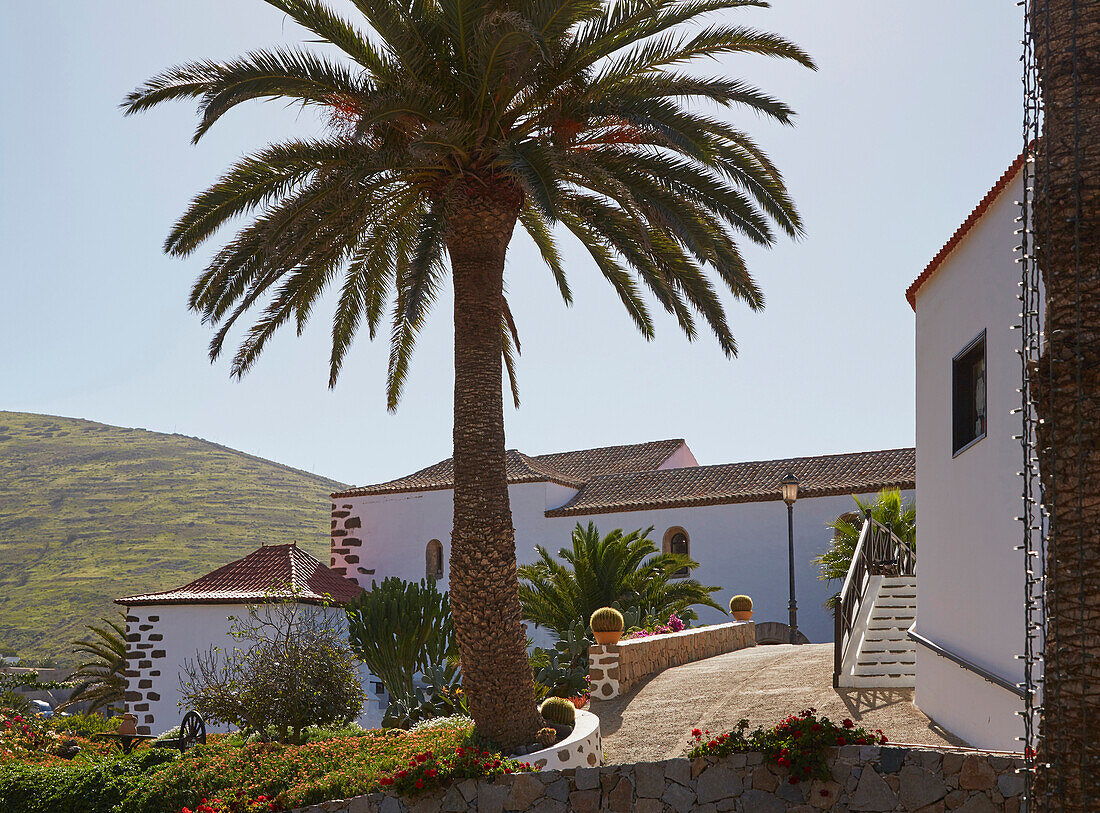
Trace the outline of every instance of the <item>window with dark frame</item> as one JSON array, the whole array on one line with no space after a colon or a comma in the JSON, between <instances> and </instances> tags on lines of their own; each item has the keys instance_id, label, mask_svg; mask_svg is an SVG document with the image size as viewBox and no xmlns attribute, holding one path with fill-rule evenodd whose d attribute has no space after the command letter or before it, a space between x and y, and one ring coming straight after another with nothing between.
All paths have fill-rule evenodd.
<instances>
[{"instance_id":1,"label":"window with dark frame","mask_svg":"<svg viewBox=\"0 0 1100 813\"><path fill-rule=\"evenodd\" d=\"M441 542L435 539L431 539L426 548L426 577L430 580L437 580L442 579L444 567L444 554Z\"/></svg>"},{"instance_id":2,"label":"window with dark frame","mask_svg":"<svg viewBox=\"0 0 1100 813\"><path fill-rule=\"evenodd\" d=\"M952 451L953 455L985 436L987 430L986 395L986 334L984 330L954 358L952 364Z\"/></svg>"},{"instance_id":3,"label":"window with dark frame","mask_svg":"<svg viewBox=\"0 0 1100 813\"><path fill-rule=\"evenodd\" d=\"M669 553L687 556L690 555L689 541L687 535L682 532L676 532L671 538L669 545ZM685 567L675 572L673 576L677 578L685 578L689 576L690 572L689 568Z\"/></svg>"}]
</instances>

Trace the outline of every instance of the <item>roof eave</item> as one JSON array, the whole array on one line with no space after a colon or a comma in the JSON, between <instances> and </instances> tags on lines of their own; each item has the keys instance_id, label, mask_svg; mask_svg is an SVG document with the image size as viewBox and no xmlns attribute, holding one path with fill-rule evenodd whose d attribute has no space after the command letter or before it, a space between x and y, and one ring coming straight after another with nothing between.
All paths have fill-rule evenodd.
<instances>
[{"instance_id":1,"label":"roof eave","mask_svg":"<svg viewBox=\"0 0 1100 813\"><path fill-rule=\"evenodd\" d=\"M916 297L920 289L939 269L1002 193L1011 183L1022 168L1027 157L1027 152L1021 152L950 238L933 258L921 273L906 290L906 298L914 312Z\"/></svg>"},{"instance_id":2,"label":"roof eave","mask_svg":"<svg viewBox=\"0 0 1100 813\"><path fill-rule=\"evenodd\" d=\"M684 498L665 502L641 501L619 505L604 505L580 509L565 506L545 511L546 518L583 516L613 513L624 513L649 510L662 510L679 508L775 501L781 501L780 491L770 494L758 494L714 497ZM837 487L814 489L800 489L799 500L835 496L843 496L874 493L886 489L911 490L915 488L915 480L899 480L868 484L865 488Z\"/></svg>"}]
</instances>

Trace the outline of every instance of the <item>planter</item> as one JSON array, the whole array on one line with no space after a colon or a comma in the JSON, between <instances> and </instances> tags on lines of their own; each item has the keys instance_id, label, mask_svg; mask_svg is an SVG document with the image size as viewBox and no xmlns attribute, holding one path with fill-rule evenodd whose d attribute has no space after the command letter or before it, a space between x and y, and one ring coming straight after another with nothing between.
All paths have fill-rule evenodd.
<instances>
[{"instance_id":1,"label":"planter","mask_svg":"<svg viewBox=\"0 0 1100 813\"><path fill-rule=\"evenodd\" d=\"M735 619L739 621L747 621L751 619L753 614L753 610L739 610L737 611L733 611L732 614Z\"/></svg>"},{"instance_id":2,"label":"planter","mask_svg":"<svg viewBox=\"0 0 1100 813\"><path fill-rule=\"evenodd\" d=\"M623 630L619 629L620 630L602 631L593 630L594 636L598 644L605 645L612 645L618 642L622 634Z\"/></svg>"},{"instance_id":3,"label":"planter","mask_svg":"<svg viewBox=\"0 0 1100 813\"><path fill-rule=\"evenodd\" d=\"M523 761L528 762L538 771L574 768L590 768L599 766L602 761L602 743L599 718L591 712L580 710L570 733L553 746L519 757Z\"/></svg>"}]
</instances>

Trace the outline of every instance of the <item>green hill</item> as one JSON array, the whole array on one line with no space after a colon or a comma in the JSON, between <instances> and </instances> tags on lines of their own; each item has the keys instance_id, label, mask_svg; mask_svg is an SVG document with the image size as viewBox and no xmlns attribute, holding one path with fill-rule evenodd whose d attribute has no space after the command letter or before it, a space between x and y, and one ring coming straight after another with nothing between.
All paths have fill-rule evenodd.
<instances>
[{"instance_id":1,"label":"green hill","mask_svg":"<svg viewBox=\"0 0 1100 813\"><path fill-rule=\"evenodd\" d=\"M328 561L329 493L345 487L339 483L196 438L116 427L83 420L0 411L0 648L13 647L25 658L53 658L63 665L72 664L71 641L84 636L84 625L118 612L115 597L179 586L266 543L296 542L323 561Z\"/></svg>"}]
</instances>

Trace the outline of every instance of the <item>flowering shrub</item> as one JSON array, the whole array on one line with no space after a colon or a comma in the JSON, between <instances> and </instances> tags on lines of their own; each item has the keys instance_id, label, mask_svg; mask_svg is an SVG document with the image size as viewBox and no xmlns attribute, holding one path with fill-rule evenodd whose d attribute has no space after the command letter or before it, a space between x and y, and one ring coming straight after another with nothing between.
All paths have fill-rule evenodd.
<instances>
[{"instance_id":1,"label":"flowering shrub","mask_svg":"<svg viewBox=\"0 0 1100 813\"><path fill-rule=\"evenodd\" d=\"M665 634L682 631L687 627L683 620L679 618L677 614L673 613L666 624L652 625L639 629L624 636L627 639L634 639L648 637L655 635Z\"/></svg>"},{"instance_id":2,"label":"flowering shrub","mask_svg":"<svg viewBox=\"0 0 1100 813\"><path fill-rule=\"evenodd\" d=\"M60 743L60 737L45 726L44 719L36 715L23 715L9 708L0 708L0 757L17 757L36 752L46 751Z\"/></svg>"},{"instance_id":3,"label":"flowering shrub","mask_svg":"<svg viewBox=\"0 0 1100 813\"><path fill-rule=\"evenodd\" d=\"M281 809L276 802L263 795L253 798L239 791L232 796L227 798L204 799L193 809L183 806L180 813L264 813Z\"/></svg>"},{"instance_id":4,"label":"flowering shrub","mask_svg":"<svg viewBox=\"0 0 1100 813\"><path fill-rule=\"evenodd\" d=\"M764 753L778 766L788 769L790 784L812 779L828 780L831 776L826 766L826 749L849 744L884 744L889 741L880 729L872 733L855 725L851 719L844 719L839 726L824 716L817 716L816 709L811 708L786 718L771 729L758 728L747 735L748 721L743 719L734 730L710 738L710 732L693 728L689 756L693 758L701 756L726 756L735 752L756 751Z\"/></svg>"},{"instance_id":5,"label":"flowering shrub","mask_svg":"<svg viewBox=\"0 0 1100 813\"><path fill-rule=\"evenodd\" d=\"M413 794L448 785L458 780L532 771L530 764L501 759L499 754L495 754L472 747L457 746L454 750L440 754L428 751L416 755L404 766L388 774L381 775L377 780L379 789L395 791L402 794Z\"/></svg>"}]
</instances>

